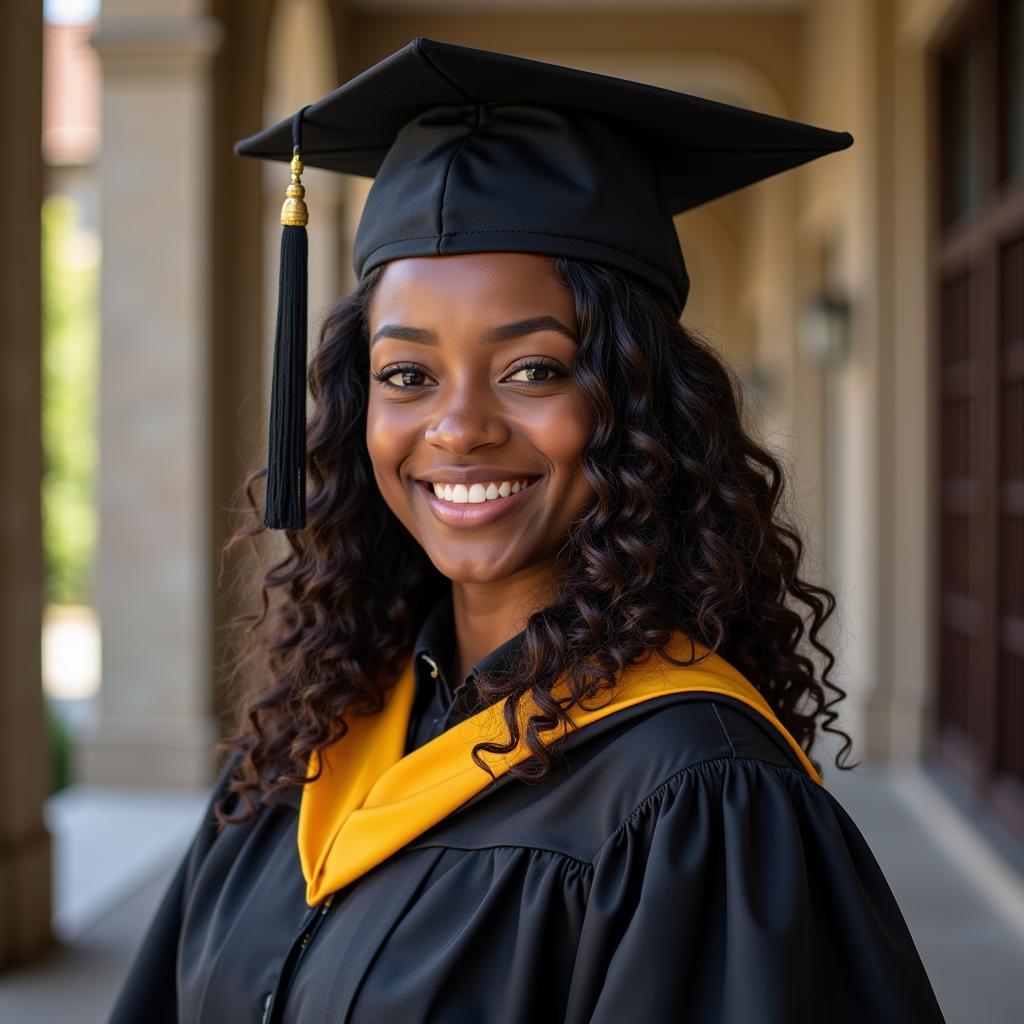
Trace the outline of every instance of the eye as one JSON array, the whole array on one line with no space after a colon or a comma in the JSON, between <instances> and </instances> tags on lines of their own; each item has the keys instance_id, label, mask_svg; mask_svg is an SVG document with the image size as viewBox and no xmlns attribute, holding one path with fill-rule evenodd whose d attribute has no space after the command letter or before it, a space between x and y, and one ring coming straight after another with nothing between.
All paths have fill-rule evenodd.
<instances>
[{"instance_id":1,"label":"eye","mask_svg":"<svg viewBox=\"0 0 1024 1024\"><path fill-rule=\"evenodd\" d=\"M532 360L522 364L511 372L511 376L530 371L540 371L547 374L539 377L534 374L516 383L539 384L546 384L569 375L565 369L556 363L540 360Z\"/></svg>"},{"instance_id":2,"label":"eye","mask_svg":"<svg viewBox=\"0 0 1024 1024\"><path fill-rule=\"evenodd\" d=\"M386 387L398 390L407 390L420 385L404 383L399 385L391 383L390 378L398 374L402 375L401 379L405 382L407 375L414 375L425 376L422 370L411 364L396 364L395 366L387 367L380 371L371 371L371 377Z\"/></svg>"}]
</instances>

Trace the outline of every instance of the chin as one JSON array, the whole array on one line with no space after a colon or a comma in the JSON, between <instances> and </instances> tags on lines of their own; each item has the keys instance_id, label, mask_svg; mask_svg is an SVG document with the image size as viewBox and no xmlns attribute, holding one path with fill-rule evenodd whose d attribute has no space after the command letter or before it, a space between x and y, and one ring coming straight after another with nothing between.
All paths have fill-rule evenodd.
<instances>
[{"instance_id":1,"label":"chin","mask_svg":"<svg viewBox=\"0 0 1024 1024\"><path fill-rule=\"evenodd\" d=\"M455 560L430 558L435 568L454 583L469 583L480 584L497 582L508 577L516 571L516 567L503 567L495 560L480 559L464 560Z\"/></svg>"}]
</instances>

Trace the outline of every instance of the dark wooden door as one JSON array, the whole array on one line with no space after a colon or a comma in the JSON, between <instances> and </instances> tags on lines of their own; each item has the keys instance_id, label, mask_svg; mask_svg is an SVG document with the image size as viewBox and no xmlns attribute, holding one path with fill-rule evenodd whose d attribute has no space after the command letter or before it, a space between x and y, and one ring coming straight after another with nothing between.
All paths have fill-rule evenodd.
<instances>
[{"instance_id":1,"label":"dark wooden door","mask_svg":"<svg viewBox=\"0 0 1024 1024\"><path fill-rule=\"evenodd\" d=\"M938 503L938 699L942 754L985 796L1010 825L1024 833L1024 0L988 0L972 5L938 57L937 78L940 133L937 332Z\"/></svg>"}]
</instances>

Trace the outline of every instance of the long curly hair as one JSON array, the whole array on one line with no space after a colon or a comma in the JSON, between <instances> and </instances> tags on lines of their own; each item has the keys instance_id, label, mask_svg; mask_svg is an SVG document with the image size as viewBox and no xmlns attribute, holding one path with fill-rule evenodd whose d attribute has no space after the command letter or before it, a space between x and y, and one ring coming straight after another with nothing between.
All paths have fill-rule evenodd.
<instances>
[{"instance_id":1,"label":"long curly hair","mask_svg":"<svg viewBox=\"0 0 1024 1024\"><path fill-rule=\"evenodd\" d=\"M553 256L553 268L574 296L580 335L573 375L594 414L594 428L581 460L592 493L557 553L555 600L528 618L520 662L512 672L479 674L478 696L486 706L505 696L504 718L508 736L474 746L471 756L483 771L490 772L479 751L507 754L523 741L530 755L510 772L527 783L544 779L560 750L541 735L569 718L569 708L611 686L625 667L666 646L678 629L724 657L752 682L809 757L819 729L844 737L836 762L851 748L851 737L833 725L844 690L828 678L836 659L820 633L836 605L833 593L799 576L805 548L798 531L780 515L785 475L778 459L750 436L743 424L740 383L706 341L680 323L668 303L626 272L587 262ZM376 485L365 441L369 375L367 310L383 266L372 272L326 316L307 376L314 406L308 426L307 526L285 534L287 551L269 568L260 556L259 610L234 619L239 646L231 675L238 718L217 752L236 756L227 792L216 811L221 824L247 820L286 790L306 783L309 757L346 734L345 715L377 714L408 660L420 621L450 585L386 504ZM257 485L267 471L261 466L246 477L246 514L223 550L263 533ZM520 736L518 707L528 693L538 707ZM564 675L571 699L558 702L551 688Z\"/></svg>"}]
</instances>

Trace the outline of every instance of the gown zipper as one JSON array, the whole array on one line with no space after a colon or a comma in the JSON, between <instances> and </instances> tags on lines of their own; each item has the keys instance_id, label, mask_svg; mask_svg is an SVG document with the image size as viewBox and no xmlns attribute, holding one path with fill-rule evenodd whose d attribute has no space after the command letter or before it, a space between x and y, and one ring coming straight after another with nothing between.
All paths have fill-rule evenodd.
<instances>
[{"instance_id":1,"label":"gown zipper","mask_svg":"<svg viewBox=\"0 0 1024 1024\"><path fill-rule=\"evenodd\" d=\"M265 998L260 1024L279 1024L289 988L306 949L319 928L333 901L335 893L326 896L322 903L315 907L307 914L299 936L293 943L286 957L274 988Z\"/></svg>"}]
</instances>

